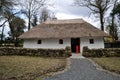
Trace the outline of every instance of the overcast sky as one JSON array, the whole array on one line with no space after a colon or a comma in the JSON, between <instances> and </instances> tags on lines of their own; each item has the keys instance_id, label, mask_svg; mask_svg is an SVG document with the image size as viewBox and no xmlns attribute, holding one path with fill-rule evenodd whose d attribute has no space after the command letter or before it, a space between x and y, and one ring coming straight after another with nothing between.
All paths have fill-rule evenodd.
<instances>
[{"instance_id":1,"label":"overcast sky","mask_svg":"<svg viewBox=\"0 0 120 80\"><path fill-rule=\"evenodd\" d=\"M86 21L90 23L95 26L95 27L100 28L99 20L94 17L94 15L92 15L90 16L91 11L87 8L83 7L74 6L73 4L73 0L48 0L49 2L49 4L53 4L54 5L50 7L50 5L48 8L50 11L55 13L55 16L59 19L71 19L82 18ZM5 30L6 35L9 30L8 27L6 30L5 28Z\"/></svg>"},{"instance_id":2,"label":"overcast sky","mask_svg":"<svg viewBox=\"0 0 120 80\"><path fill-rule=\"evenodd\" d=\"M48 7L51 11L55 13L56 17L59 19L71 19L82 18L88 22L99 28L100 27L99 24L98 18L97 20L92 14L90 17L90 13L91 13L89 9L88 8L75 6L73 4L73 0L48 0L50 4L54 4L53 5L52 7Z\"/></svg>"}]
</instances>

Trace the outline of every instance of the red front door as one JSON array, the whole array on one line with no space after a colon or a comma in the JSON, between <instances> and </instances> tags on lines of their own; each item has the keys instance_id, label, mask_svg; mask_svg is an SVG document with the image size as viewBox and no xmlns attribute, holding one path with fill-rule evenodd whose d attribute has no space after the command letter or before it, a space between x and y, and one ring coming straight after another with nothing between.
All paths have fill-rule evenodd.
<instances>
[{"instance_id":1,"label":"red front door","mask_svg":"<svg viewBox=\"0 0 120 80\"><path fill-rule=\"evenodd\" d=\"M76 53L80 53L80 49L79 45L76 45Z\"/></svg>"}]
</instances>

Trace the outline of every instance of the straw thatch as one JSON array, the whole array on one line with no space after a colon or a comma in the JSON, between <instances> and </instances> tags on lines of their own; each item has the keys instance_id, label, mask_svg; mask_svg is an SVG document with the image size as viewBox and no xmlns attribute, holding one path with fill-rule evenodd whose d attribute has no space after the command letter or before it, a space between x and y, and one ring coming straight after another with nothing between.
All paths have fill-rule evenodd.
<instances>
[{"instance_id":1,"label":"straw thatch","mask_svg":"<svg viewBox=\"0 0 120 80\"><path fill-rule=\"evenodd\" d=\"M24 39L34 39L38 38L36 39L45 38L70 38L85 37L102 37L109 36L106 33L96 28L92 25L82 19L72 19L70 20L57 20L47 21L31 29L30 31L26 32L19 37L19 38Z\"/></svg>"}]
</instances>

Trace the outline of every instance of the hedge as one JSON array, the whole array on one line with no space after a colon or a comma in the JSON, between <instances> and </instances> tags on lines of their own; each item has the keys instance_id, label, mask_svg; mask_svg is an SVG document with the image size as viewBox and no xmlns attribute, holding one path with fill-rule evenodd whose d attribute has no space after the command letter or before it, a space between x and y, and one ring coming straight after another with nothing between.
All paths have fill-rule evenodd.
<instances>
[{"instance_id":1,"label":"hedge","mask_svg":"<svg viewBox=\"0 0 120 80\"><path fill-rule=\"evenodd\" d=\"M0 44L0 47L14 47L16 46L12 43L10 44ZM20 47L23 47L23 45L21 44L17 45Z\"/></svg>"},{"instance_id":2,"label":"hedge","mask_svg":"<svg viewBox=\"0 0 120 80\"><path fill-rule=\"evenodd\" d=\"M87 47L83 47L83 54L82 55L86 57L120 57L120 48L112 48L98 49L90 49Z\"/></svg>"},{"instance_id":3,"label":"hedge","mask_svg":"<svg viewBox=\"0 0 120 80\"><path fill-rule=\"evenodd\" d=\"M0 50L0 56L9 55L7 56L11 55L15 55L28 56L34 56L47 57L67 57L71 56L71 52L69 47L66 47L66 49L35 49L23 48L13 47L15 48L11 47L1 47Z\"/></svg>"}]
</instances>

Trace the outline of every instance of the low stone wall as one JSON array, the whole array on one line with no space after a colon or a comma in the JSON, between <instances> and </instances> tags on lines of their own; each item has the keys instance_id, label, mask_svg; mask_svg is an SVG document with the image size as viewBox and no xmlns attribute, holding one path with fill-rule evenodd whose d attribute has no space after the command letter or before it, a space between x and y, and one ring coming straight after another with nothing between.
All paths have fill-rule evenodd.
<instances>
[{"instance_id":1,"label":"low stone wall","mask_svg":"<svg viewBox=\"0 0 120 80\"><path fill-rule=\"evenodd\" d=\"M90 49L86 47L84 47L83 50L83 54L82 55L86 57L120 57L120 48L112 48L98 49Z\"/></svg>"},{"instance_id":2,"label":"low stone wall","mask_svg":"<svg viewBox=\"0 0 120 80\"><path fill-rule=\"evenodd\" d=\"M71 56L71 53L69 48L67 46L66 49L35 49L23 48L19 48L13 47L15 48L11 47L1 47L0 50L0 56L9 55L15 55L28 56L34 56L47 57L67 57Z\"/></svg>"}]
</instances>

